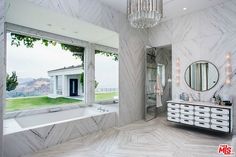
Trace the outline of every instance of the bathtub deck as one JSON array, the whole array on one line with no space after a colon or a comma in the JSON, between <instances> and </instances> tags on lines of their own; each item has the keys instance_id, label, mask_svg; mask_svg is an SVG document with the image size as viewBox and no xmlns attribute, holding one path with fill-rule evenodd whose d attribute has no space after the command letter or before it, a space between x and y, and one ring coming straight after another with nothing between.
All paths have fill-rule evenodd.
<instances>
[{"instance_id":1,"label":"bathtub deck","mask_svg":"<svg viewBox=\"0 0 236 157\"><path fill-rule=\"evenodd\" d=\"M21 131L23 130L21 126L17 123L15 119L6 119L8 120L4 120L4 135L9 134L10 134Z\"/></svg>"},{"instance_id":2,"label":"bathtub deck","mask_svg":"<svg viewBox=\"0 0 236 157\"><path fill-rule=\"evenodd\" d=\"M22 128L13 127L11 124L17 124L15 119L9 119L5 121L4 131L9 131L4 133L4 139L5 137L4 146L4 157L19 157L28 154L40 151L53 146L61 144L74 139L83 137L92 134L96 132L103 131L117 126L117 113L113 111L97 111L97 108L95 108L96 114L89 115L85 114L85 117L76 117L71 119L71 118L60 121L30 127ZM59 118L64 118L64 111L59 114L63 116ZM46 116L46 118L50 118L50 116L46 114L42 114ZM22 117L25 119L30 120L30 117ZM38 121L35 118L30 121ZM72 117L77 114L77 112L73 115L72 113ZM37 117L43 115L34 115ZM71 113L76 110L72 110ZM87 111L90 112L90 109ZM56 117L58 117L55 113Z\"/></svg>"},{"instance_id":3,"label":"bathtub deck","mask_svg":"<svg viewBox=\"0 0 236 157\"><path fill-rule=\"evenodd\" d=\"M156 119L149 122L140 121L120 128L110 129L104 132L101 132L94 134L59 145L37 153L26 156L24 157L95 157L163 157L211 157L220 156L217 153L217 149L219 145L224 143L231 144L232 140L232 136L228 135L223 135L221 134L184 126L175 125L169 122L167 122L165 117L161 117Z\"/></svg>"},{"instance_id":4,"label":"bathtub deck","mask_svg":"<svg viewBox=\"0 0 236 157\"><path fill-rule=\"evenodd\" d=\"M94 115L92 113L88 113L84 115L78 116L82 113L77 112L86 108L78 108L74 109L68 110L63 110L59 112L45 113L38 114L38 113L31 115L27 115L26 113L26 116L19 117L7 119L4 120L4 135L6 135L24 131L28 129L26 128L33 129L39 127L41 127L53 124L62 123L62 122L74 119L77 119L86 117L90 117L90 115ZM118 113L119 109L119 104L112 104L104 105L94 104L93 107L90 108L95 110L96 113L97 108L102 108L108 110L110 111L108 112L114 112ZM102 114L106 112L101 112L98 114Z\"/></svg>"}]
</instances>

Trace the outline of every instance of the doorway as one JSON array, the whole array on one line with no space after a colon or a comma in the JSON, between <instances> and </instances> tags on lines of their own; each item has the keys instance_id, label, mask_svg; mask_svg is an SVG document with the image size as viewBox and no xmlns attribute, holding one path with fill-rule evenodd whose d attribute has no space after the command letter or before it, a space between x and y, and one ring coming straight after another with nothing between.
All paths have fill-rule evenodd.
<instances>
[{"instance_id":1,"label":"doorway","mask_svg":"<svg viewBox=\"0 0 236 157\"><path fill-rule=\"evenodd\" d=\"M78 79L70 79L70 96L78 96Z\"/></svg>"},{"instance_id":2,"label":"doorway","mask_svg":"<svg viewBox=\"0 0 236 157\"><path fill-rule=\"evenodd\" d=\"M172 48L170 44L169 46L157 47L150 48L146 49L145 70L146 77L145 78L145 120L148 121L154 118L158 115L164 112L166 112L167 106L167 101L172 99ZM161 94L157 94L157 85L159 90Z\"/></svg>"}]
</instances>

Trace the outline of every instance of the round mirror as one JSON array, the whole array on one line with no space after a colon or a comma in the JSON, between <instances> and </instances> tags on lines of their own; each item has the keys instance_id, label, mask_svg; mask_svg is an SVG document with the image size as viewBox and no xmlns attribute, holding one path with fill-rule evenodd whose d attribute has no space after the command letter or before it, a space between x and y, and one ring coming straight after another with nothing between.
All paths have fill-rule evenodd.
<instances>
[{"instance_id":1,"label":"round mirror","mask_svg":"<svg viewBox=\"0 0 236 157\"><path fill-rule=\"evenodd\" d=\"M185 80L188 86L194 90L199 91L206 91L212 89L217 83L219 79L219 73L217 67L211 63L207 61L199 61L192 63L187 69L185 73Z\"/></svg>"}]
</instances>

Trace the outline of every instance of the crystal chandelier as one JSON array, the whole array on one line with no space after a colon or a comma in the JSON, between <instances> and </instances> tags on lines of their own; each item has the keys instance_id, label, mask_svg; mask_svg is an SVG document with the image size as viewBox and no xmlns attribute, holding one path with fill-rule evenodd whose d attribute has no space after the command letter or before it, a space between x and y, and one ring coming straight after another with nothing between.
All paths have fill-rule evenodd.
<instances>
[{"instance_id":1,"label":"crystal chandelier","mask_svg":"<svg viewBox=\"0 0 236 157\"><path fill-rule=\"evenodd\" d=\"M163 0L127 0L128 4L127 5L128 19L133 27L138 28L148 28L153 27L159 23L162 17L163 13Z\"/></svg>"}]
</instances>

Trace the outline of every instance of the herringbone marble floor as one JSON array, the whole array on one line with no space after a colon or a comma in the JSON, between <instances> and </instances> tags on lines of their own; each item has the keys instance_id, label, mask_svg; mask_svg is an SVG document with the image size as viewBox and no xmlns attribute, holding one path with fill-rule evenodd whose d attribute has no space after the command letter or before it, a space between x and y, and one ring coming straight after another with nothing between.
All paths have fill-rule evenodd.
<instances>
[{"instance_id":1,"label":"herringbone marble floor","mask_svg":"<svg viewBox=\"0 0 236 157\"><path fill-rule=\"evenodd\" d=\"M231 136L198 129L190 127L177 125L167 122L165 117L160 117L148 122L140 121L123 127L111 129L104 132L100 132L89 136L71 141L28 156L26 157L212 157L219 156L217 153L217 149L219 144L231 144L232 138Z\"/></svg>"}]
</instances>

